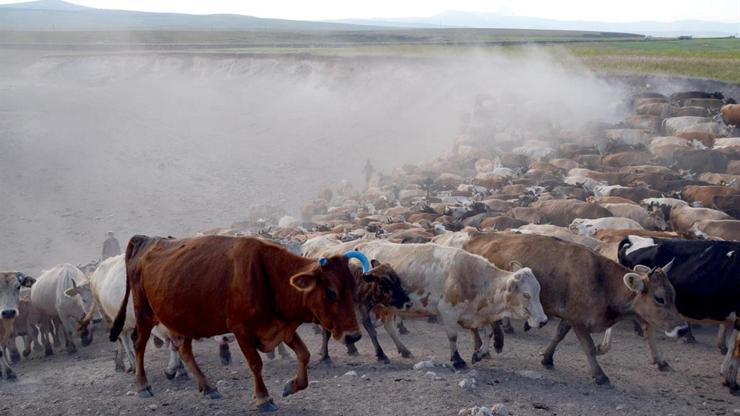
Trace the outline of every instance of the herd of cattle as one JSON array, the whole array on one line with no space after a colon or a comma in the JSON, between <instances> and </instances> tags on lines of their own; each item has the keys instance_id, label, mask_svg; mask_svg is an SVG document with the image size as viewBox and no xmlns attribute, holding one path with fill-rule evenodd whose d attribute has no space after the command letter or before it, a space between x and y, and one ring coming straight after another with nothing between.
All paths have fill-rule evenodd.
<instances>
[{"instance_id":1,"label":"herd of cattle","mask_svg":"<svg viewBox=\"0 0 740 416\"><path fill-rule=\"evenodd\" d=\"M64 341L67 351L75 352L75 337L88 346L101 317L119 347L115 359L116 370L133 370L140 396L152 395L144 367L144 352L150 338L171 348L166 377L192 373L202 393L213 399L220 396L197 365L192 352L192 339L217 337L222 363L230 362L229 342L236 341L254 376L257 407L264 412L276 409L262 378L262 352L269 353L286 345L295 352L299 371L283 388L285 396L308 387L308 350L295 330L303 323L317 323L324 331L321 360L330 360L327 347L330 336L345 343L349 353L355 353L361 325L369 335L379 362L390 362L377 338L376 326L381 323L403 358L412 354L401 340L404 319L437 319L449 340L451 364L458 370L467 365L457 349L458 329L468 329L476 341L472 363L490 357L491 345L500 352L513 318L525 321L525 330L539 327L558 317L554 338L543 351L542 366L553 367L555 349L572 328L587 358L594 381L600 385L610 381L595 357L609 352L613 325L627 319L645 336L654 363L661 372L670 369L656 342L656 328L671 337L692 337L688 323L719 323L718 347L725 356L720 368L723 383L738 395L737 374L740 356L740 137L732 137L740 120L740 106L720 94L691 91L669 95L639 93L628 103L634 114L619 125L595 125L571 130L533 123L528 129L497 123L469 128L456 142L452 151L440 158L369 177L367 188L359 193L345 183L302 207L300 220L287 216L271 218L268 210L226 229L216 229L185 239L134 236L124 254L82 268L63 263L33 278L17 271L0 273L0 366L4 379L16 378L9 365L21 360L16 341L22 340L24 357L37 350L49 355ZM484 99L478 101L476 111L491 113ZM590 334L604 331L604 339L596 345Z\"/></svg>"}]
</instances>

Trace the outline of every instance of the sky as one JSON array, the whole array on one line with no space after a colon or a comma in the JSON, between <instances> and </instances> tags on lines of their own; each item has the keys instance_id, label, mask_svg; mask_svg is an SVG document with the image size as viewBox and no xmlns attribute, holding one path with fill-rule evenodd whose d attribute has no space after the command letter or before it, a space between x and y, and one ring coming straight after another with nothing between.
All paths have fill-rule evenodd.
<instances>
[{"instance_id":1,"label":"sky","mask_svg":"<svg viewBox=\"0 0 740 416\"><path fill-rule=\"evenodd\" d=\"M614 22L645 21L705 20L740 23L740 0L628 0L610 1L588 0L373 0L356 1L345 0L72 0L77 4L98 8L199 14L230 13L262 17L304 20L324 20L350 18L427 17L448 10L485 12L498 12L504 14L565 20L584 20ZM0 0L0 4L17 2L17 0Z\"/></svg>"}]
</instances>

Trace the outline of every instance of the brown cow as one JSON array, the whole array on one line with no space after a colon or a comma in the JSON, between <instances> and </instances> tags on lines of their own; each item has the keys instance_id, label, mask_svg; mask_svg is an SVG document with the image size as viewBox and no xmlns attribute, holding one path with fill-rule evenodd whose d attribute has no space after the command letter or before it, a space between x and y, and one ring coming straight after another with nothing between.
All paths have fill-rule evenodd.
<instances>
[{"instance_id":1,"label":"brown cow","mask_svg":"<svg viewBox=\"0 0 740 416\"><path fill-rule=\"evenodd\" d=\"M588 203L579 200L570 199L566 200L551 200L539 201L531 205L533 206L542 218L542 223L548 223L564 227L568 227L573 220L577 218L593 219L607 217L611 217L612 213L606 209L596 204Z\"/></svg>"},{"instance_id":2,"label":"brown cow","mask_svg":"<svg viewBox=\"0 0 740 416\"><path fill-rule=\"evenodd\" d=\"M728 104L721 107L720 112L722 119L725 124L729 125L736 126L740 124L740 104Z\"/></svg>"},{"instance_id":3,"label":"brown cow","mask_svg":"<svg viewBox=\"0 0 740 416\"><path fill-rule=\"evenodd\" d=\"M691 203L696 202L700 202L702 207L709 208L714 208L714 198L717 196L731 196L740 194L738 190L725 186L718 186L716 185L710 186L687 185L689 186L684 187L681 193L682 199L683 199Z\"/></svg>"},{"instance_id":4,"label":"brown cow","mask_svg":"<svg viewBox=\"0 0 740 416\"><path fill-rule=\"evenodd\" d=\"M525 264L533 270L542 288L541 301L546 315L560 317L561 321L555 336L543 354L542 364L549 369L553 366L553 357L556 347L573 327L589 362L592 376L597 384L608 384L609 380L596 360L597 350L589 333L604 331L620 320L636 317L647 325L649 344L654 362L662 371L670 368L656 349L653 325L666 330L670 336L683 335L688 328L676 309L674 302L674 290L667 278L664 270L656 269L648 273L635 272L580 245L563 241L556 238L537 235L498 233L473 233L463 249L482 256L498 265Z\"/></svg>"},{"instance_id":5,"label":"brown cow","mask_svg":"<svg viewBox=\"0 0 740 416\"><path fill-rule=\"evenodd\" d=\"M151 238L146 236L134 236L129 242L126 253L127 282L125 296L111 330L110 339L115 342L124 324L129 295L133 291L133 302L136 319L136 383L141 397L150 397L152 393L144 369L144 354L152 328L159 322L168 328L183 360L196 379L200 390L209 398L220 398L217 390L211 386L195 361L192 351L192 339L233 332L253 374L257 404L259 411L271 411L277 409L269 395L261 374L262 364L258 351L270 352L281 342L285 342L295 353L299 364L297 377L284 385L283 397L297 392L309 386L307 368L310 356L306 346L295 331L303 322L318 322L336 338L355 343L360 337L352 299L355 291L355 281L348 266L348 258L358 257L367 271L367 259L358 252L316 260L294 255L279 246L258 238L211 236L182 239Z\"/></svg>"}]
</instances>

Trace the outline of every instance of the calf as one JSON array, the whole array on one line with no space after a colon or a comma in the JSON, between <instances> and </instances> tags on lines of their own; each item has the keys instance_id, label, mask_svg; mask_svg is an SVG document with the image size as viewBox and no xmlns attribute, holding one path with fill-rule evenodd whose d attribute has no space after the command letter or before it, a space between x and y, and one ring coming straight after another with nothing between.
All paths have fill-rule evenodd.
<instances>
[{"instance_id":1,"label":"calf","mask_svg":"<svg viewBox=\"0 0 740 416\"><path fill-rule=\"evenodd\" d=\"M367 258L358 251L316 260L300 257L275 244L257 238L212 236L183 239L169 239L134 236L129 242L125 256L127 274L125 294L110 333L110 341L116 341L124 326L129 296L132 292L137 336L135 344L136 366L136 384L142 397L153 395L144 371L144 354L152 328L160 322L168 329L183 360L198 382L199 388L208 398L219 398L219 393L209 383L195 361L192 351L192 339L209 337L226 333L233 333L253 372L258 410L273 411L277 408L270 397L261 374L262 360L258 351L269 352L283 341L296 353L299 367L297 376L284 385L283 395L287 396L308 387L308 365L310 354L295 330L301 323L317 321L337 339L353 342L360 338L352 300L355 289L355 281L347 265L350 258L360 258L365 272L370 268Z\"/></svg>"},{"instance_id":2,"label":"calf","mask_svg":"<svg viewBox=\"0 0 740 416\"><path fill-rule=\"evenodd\" d=\"M624 319L635 318L650 324L649 331L655 326L665 329L669 336L683 335L687 326L678 313L674 304L674 291L663 270L633 271L582 246L546 236L502 233L473 233L463 247L468 251L483 256L496 264L508 265L515 261L529 266L537 277L542 288L542 304L546 314L561 318L556 335L543 354L542 364L549 369L553 366L553 356L557 346L572 328L588 358L592 376L598 385L610 382L596 360L597 350L589 333L603 331ZM660 369L668 369L667 364L660 355L654 342L649 342L653 359Z\"/></svg>"},{"instance_id":3,"label":"calf","mask_svg":"<svg viewBox=\"0 0 740 416\"><path fill-rule=\"evenodd\" d=\"M403 289L399 277L389 264L382 264L373 258L371 262L372 269L366 273L362 273L361 269L351 267L356 281L357 289L354 299L356 312L363 326L370 337L375 349L376 357L378 361L386 364L390 362L381 347L377 339L377 334L372 319L371 312L384 322L393 318L394 313L392 309L407 309L412 305L407 292ZM329 332L324 330L321 350L320 351L321 361L330 362L328 350ZM349 354L355 355L357 351L353 344L347 344ZM410 356L407 350L401 353L406 358Z\"/></svg>"}]
</instances>

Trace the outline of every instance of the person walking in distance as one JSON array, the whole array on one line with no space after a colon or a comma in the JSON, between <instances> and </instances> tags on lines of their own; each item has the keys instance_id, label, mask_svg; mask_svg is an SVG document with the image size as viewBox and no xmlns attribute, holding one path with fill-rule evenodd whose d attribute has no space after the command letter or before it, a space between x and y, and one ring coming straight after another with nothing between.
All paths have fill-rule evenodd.
<instances>
[{"instance_id":1,"label":"person walking in distance","mask_svg":"<svg viewBox=\"0 0 740 416\"><path fill-rule=\"evenodd\" d=\"M366 186L368 186L373 174L374 174L375 170L370 161L368 159L363 169L363 173L365 174Z\"/></svg>"},{"instance_id":2,"label":"person walking in distance","mask_svg":"<svg viewBox=\"0 0 740 416\"><path fill-rule=\"evenodd\" d=\"M121 254L121 250L119 242L115 237L113 231L109 231L107 234L107 238L103 244L102 256L102 260L105 260L110 257L116 256Z\"/></svg>"}]
</instances>

